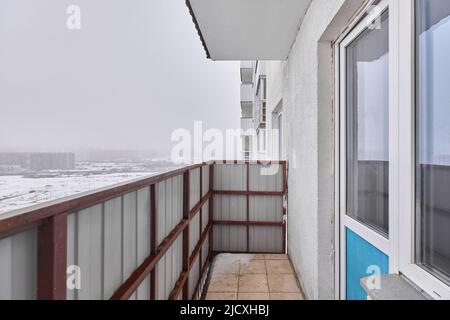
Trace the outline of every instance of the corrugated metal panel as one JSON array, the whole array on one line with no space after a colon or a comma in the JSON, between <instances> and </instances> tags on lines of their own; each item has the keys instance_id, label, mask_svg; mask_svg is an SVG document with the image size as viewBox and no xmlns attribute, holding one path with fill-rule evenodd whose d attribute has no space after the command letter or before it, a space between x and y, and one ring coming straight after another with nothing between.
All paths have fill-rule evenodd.
<instances>
[{"instance_id":1,"label":"corrugated metal panel","mask_svg":"<svg viewBox=\"0 0 450 320\"><path fill-rule=\"evenodd\" d=\"M36 299L36 291L37 285L36 281L37 267L37 229L32 229L0 240L0 300L12 299L31 300Z\"/></svg>"},{"instance_id":2,"label":"corrugated metal panel","mask_svg":"<svg viewBox=\"0 0 450 320\"><path fill-rule=\"evenodd\" d=\"M279 192L283 191L283 166L278 164L266 166L259 164L241 165L215 164L214 169L214 184L216 190L247 191L247 166L249 170L249 191L258 191ZM283 222L283 196L265 196L248 196L249 221L266 222ZM249 251L254 252L283 252L283 227L269 227L251 226L249 230ZM214 220L219 221L247 221L247 196L229 195L214 195ZM247 251L247 226L214 226L214 250L224 252Z\"/></svg>"},{"instance_id":3,"label":"corrugated metal panel","mask_svg":"<svg viewBox=\"0 0 450 320\"><path fill-rule=\"evenodd\" d=\"M216 225L213 232L214 242L213 240L214 247L214 251L227 252L242 252L246 251L246 244L247 234L245 226L224 226Z\"/></svg>"},{"instance_id":4,"label":"corrugated metal panel","mask_svg":"<svg viewBox=\"0 0 450 320\"><path fill-rule=\"evenodd\" d=\"M249 246L250 251L256 253L260 252L264 252L275 253L283 251L283 235L281 227L276 227L250 226L249 230L250 234L249 239L250 239Z\"/></svg>"},{"instance_id":5,"label":"corrugated metal panel","mask_svg":"<svg viewBox=\"0 0 450 320\"><path fill-rule=\"evenodd\" d=\"M200 200L200 168L195 169L190 171L190 176L189 180L190 184L189 188L190 194L190 209L192 209Z\"/></svg>"},{"instance_id":6,"label":"corrugated metal panel","mask_svg":"<svg viewBox=\"0 0 450 320\"><path fill-rule=\"evenodd\" d=\"M150 191L148 187L139 190L94 206L68 216L68 235L67 258L68 265L78 265L81 270L81 290L67 290L67 298L84 300L91 299L109 299L115 291L150 254ZM147 276L132 298L149 299L150 277Z\"/></svg>"},{"instance_id":7,"label":"corrugated metal panel","mask_svg":"<svg viewBox=\"0 0 450 320\"><path fill-rule=\"evenodd\" d=\"M283 222L283 201L281 196L250 196L249 200L250 216L250 221L258 221ZM259 227L250 227L250 251L255 252L279 252L283 250L283 233L281 227Z\"/></svg>"},{"instance_id":8,"label":"corrugated metal panel","mask_svg":"<svg viewBox=\"0 0 450 320\"><path fill-rule=\"evenodd\" d=\"M121 285L122 281L122 203L122 198L120 197L105 202L104 207L104 267L103 298L108 299L113 295L115 290Z\"/></svg>"},{"instance_id":9,"label":"corrugated metal panel","mask_svg":"<svg viewBox=\"0 0 450 320\"><path fill-rule=\"evenodd\" d=\"M67 265L69 266L73 265L77 265L76 258L76 247L75 245L77 237L76 236L76 214L70 214L69 216L68 214L68 219L67 224L68 222L67 239ZM76 291L67 289L67 300L75 300L76 298Z\"/></svg>"},{"instance_id":10,"label":"corrugated metal panel","mask_svg":"<svg viewBox=\"0 0 450 320\"><path fill-rule=\"evenodd\" d=\"M207 201L202 208L202 233L203 233L209 222L209 202Z\"/></svg>"},{"instance_id":11,"label":"corrugated metal panel","mask_svg":"<svg viewBox=\"0 0 450 320\"><path fill-rule=\"evenodd\" d=\"M245 191L247 187L247 165L227 164L218 164L214 166L214 190L220 191L222 190L226 190Z\"/></svg>"},{"instance_id":12,"label":"corrugated metal panel","mask_svg":"<svg viewBox=\"0 0 450 320\"><path fill-rule=\"evenodd\" d=\"M67 253L68 265L78 265L81 269L81 290L77 291L67 290L68 299L108 299L131 274L150 254L150 188L147 187L109 200L68 216L68 236ZM0 297L11 298L36 298L36 229L0 240ZM178 175L156 185L158 244L182 221L183 193L183 175ZM182 271L182 236L181 234L157 265L157 299L167 299ZM214 251L243 252L247 251L247 226L219 226L214 226ZM247 196L229 195L214 195L214 219L226 221L247 221ZM283 207L282 196L249 196L250 221L282 221ZM257 227L251 226L250 231L250 252L281 252L283 248L282 227ZM227 190L244 191L247 187L247 165L225 165L214 165L216 190ZM250 165L251 191L282 191L282 170L265 176L268 169L260 165ZM196 215L190 223L190 248L191 254L199 240L201 232L206 228L209 222L209 204L207 201L202 208L202 230L199 230L200 222L200 214ZM205 265L209 251L209 242L205 241L201 249L202 260L198 256L191 272L192 276L189 280L192 291L197 286L199 269ZM190 204L192 209L200 200L200 169L195 169L190 172ZM129 299L148 299L150 292L150 277L149 275ZM209 174L210 166L206 165L202 167L202 196L209 192Z\"/></svg>"},{"instance_id":13,"label":"corrugated metal panel","mask_svg":"<svg viewBox=\"0 0 450 320\"><path fill-rule=\"evenodd\" d=\"M229 221L245 221L247 217L246 208L246 196L241 196L219 195L215 195L213 203L214 220L218 221L222 220Z\"/></svg>"},{"instance_id":14,"label":"corrugated metal panel","mask_svg":"<svg viewBox=\"0 0 450 320\"><path fill-rule=\"evenodd\" d=\"M282 222L283 220L283 200L281 196L249 196L249 203L250 221L259 221Z\"/></svg>"},{"instance_id":15,"label":"corrugated metal panel","mask_svg":"<svg viewBox=\"0 0 450 320\"><path fill-rule=\"evenodd\" d=\"M138 288L135 293L135 299L138 300L150 300L150 281L151 277L149 276L148 275Z\"/></svg>"},{"instance_id":16,"label":"corrugated metal panel","mask_svg":"<svg viewBox=\"0 0 450 320\"><path fill-rule=\"evenodd\" d=\"M267 165L269 166L259 165L251 165L249 174L250 176L250 191L282 191L282 181L283 173L282 166L278 164Z\"/></svg>"},{"instance_id":17,"label":"corrugated metal panel","mask_svg":"<svg viewBox=\"0 0 450 320\"><path fill-rule=\"evenodd\" d=\"M179 277L182 271L182 266L183 248L182 235L177 239L172 246L173 250L172 251L172 264L171 268L172 272L172 284L173 284L170 289L171 290L174 288L175 284Z\"/></svg>"},{"instance_id":18,"label":"corrugated metal panel","mask_svg":"<svg viewBox=\"0 0 450 320\"><path fill-rule=\"evenodd\" d=\"M177 176L157 184L156 192L157 202L157 221L158 237L157 235L158 244L173 230L176 225L180 223L182 219L183 187L183 176Z\"/></svg>"},{"instance_id":19,"label":"corrugated metal panel","mask_svg":"<svg viewBox=\"0 0 450 320\"><path fill-rule=\"evenodd\" d=\"M192 297L195 291L198 281L200 280L199 275L199 268L200 266L199 257L197 257L194 262L189 274L189 297Z\"/></svg>"},{"instance_id":20,"label":"corrugated metal panel","mask_svg":"<svg viewBox=\"0 0 450 320\"><path fill-rule=\"evenodd\" d=\"M150 207L151 203L150 196L150 188L147 187L138 191L137 194L137 247L136 251L137 253L137 265L140 265L150 254L150 242L151 234L150 213ZM137 299L142 300L148 300L150 297L150 276L148 276L139 287L137 290Z\"/></svg>"},{"instance_id":21,"label":"corrugated metal panel","mask_svg":"<svg viewBox=\"0 0 450 320\"><path fill-rule=\"evenodd\" d=\"M75 265L80 267L81 275L81 290L67 290L68 299L102 299L103 295L103 262L102 258L104 253L103 248L103 207L101 204L81 211L78 213L69 215L68 222L68 265Z\"/></svg>"},{"instance_id":22,"label":"corrugated metal panel","mask_svg":"<svg viewBox=\"0 0 450 320\"><path fill-rule=\"evenodd\" d=\"M156 273L157 278L156 282L157 286L157 300L167 300L177 281L180 275L182 268L182 236L181 234L171 247L157 264Z\"/></svg>"},{"instance_id":23,"label":"corrugated metal panel","mask_svg":"<svg viewBox=\"0 0 450 320\"><path fill-rule=\"evenodd\" d=\"M210 180L210 165L208 165L202 167L202 197L206 195L210 190L209 182Z\"/></svg>"},{"instance_id":24,"label":"corrugated metal panel","mask_svg":"<svg viewBox=\"0 0 450 320\"><path fill-rule=\"evenodd\" d=\"M199 224L200 215L201 214L197 213L194 218L190 221L189 226L189 241L190 253L191 255L200 238L199 229L200 225Z\"/></svg>"},{"instance_id":25,"label":"corrugated metal panel","mask_svg":"<svg viewBox=\"0 0 450 320\"><path fill-rule=\"evenodd\" d=\"M123 198L123 216L122 220L123 236L123 240L122 274L122 278L124 282L127 279L137 267L137 198L137 192L132 192L134 193L126 194ZM136 294L133 294L131 298L136 299Z\"/></svg>"},{"instance_id":26,"label":"corrugated metal panel","mask_svg":"<svg viewBox=\"0 0 450 320\"><path fill-rule=\"evenodd\" d=\"M201 251L202 249L202 261L201 266L202 264L202 269L203 269L207 261L209 252L209 241L206 240L203 245Z\"/></svg>"},{"instance_id":27,"label":"corrugated metal panel","mask_svg":"<svg viewBox=\"0 0 450 320\"><path fill-rule=\"evenodd\" d=\"M166 294L165 279L166 267L167 269L165 256L161 258L157 264L156 269L156 281L157 285L156 290L156 299L159 300L166 300L167 298L170 293Z\"/></svg>"}]
</instances>

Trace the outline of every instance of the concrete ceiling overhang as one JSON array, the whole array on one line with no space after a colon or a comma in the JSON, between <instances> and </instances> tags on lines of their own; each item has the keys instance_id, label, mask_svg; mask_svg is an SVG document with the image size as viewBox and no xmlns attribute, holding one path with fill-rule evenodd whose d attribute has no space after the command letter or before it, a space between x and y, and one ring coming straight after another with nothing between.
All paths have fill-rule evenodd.
<instances>
[{"instance_id":1,"label":"concrete ceiling overhang","mask_svg":"<svg viewBox=\"0 0 450 320\"><path fill-rule=\"evenodd\" d=\"M285 60L288 56L291 48L295 40L303 18L312 0L186 0L186 2L208 57L214 60Z\"/></svg>"}]
</instances>

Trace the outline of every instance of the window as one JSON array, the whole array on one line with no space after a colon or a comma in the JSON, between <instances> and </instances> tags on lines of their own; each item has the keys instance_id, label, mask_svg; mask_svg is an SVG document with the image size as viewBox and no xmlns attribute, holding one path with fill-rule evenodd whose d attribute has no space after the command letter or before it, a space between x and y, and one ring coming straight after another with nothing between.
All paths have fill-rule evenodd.
<instances>
[{"instance_id":1,"label":"window","mask_svg":"<svg viewBox=\"0 0 450 320\"><path fill-rule=\"evenodd\" d=\"M263 102L262 105L262 116L261 121L262 123L266 123L266 102Z\"/></svg>"},{"instance_id":2,"label":"window","mask_svg":"<svg viewBox=\"0 0 450 320\"><path fill-rule=\"evenodd\" d=\"M416 259L417 263L445 283L450 284L450 92L449 88L450 74L450 0L418 0L416 9L417 81L416 126Z\"/></svg>"},{"instance_id":3,"label":"window","mask_svg":"<svg viewBox=\"0 0 450 320\"><path fill-rule=\"evenodd\" d=\"M378 2L377 13L363 13L340 39L339 46L335 48L339 84L336 88L340 116L337 141L339 145L338 164L341 173L338 177L339 193L339 235L341 248L347 245L347 228L389 258L389 272L402 274L431 297L438 299L450 299L450 89L450 0L384 1ZM359 286L359 274L356 278L348 266L348 252L345 247L340 253L341 296L346 298L349 282ZM370 24L381 13L380 28L371 28Z\"/></svg>"},{"instance_id":4,"label":"window","mask_svg":"<svg viewBox=\"0 0 450 320\"><path fill-rule=\"evenodd\" d=\"M346 47L346 162L346 214L371 228L387 236L389 229L389 26L388 11L381 16L380 26L367 28Z\"/></svg>"}]
</instances>

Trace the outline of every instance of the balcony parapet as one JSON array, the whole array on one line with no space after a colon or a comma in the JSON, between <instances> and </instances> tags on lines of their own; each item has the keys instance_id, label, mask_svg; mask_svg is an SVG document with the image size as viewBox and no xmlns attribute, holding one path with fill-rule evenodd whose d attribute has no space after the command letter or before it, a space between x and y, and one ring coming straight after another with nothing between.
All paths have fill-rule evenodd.
<instances>
[{"instance_id":1,"label":"balcony parapet","mask_svg":"<svg viewBox=\"0 0 450 320\"><path fill-rule=\"evenodd\" d=\"M17 276L24 276L19 291L11 281L11 287L0 289L0 298L20 299L25 297L31 299L196 299L200 296L212 256L218 252L285 253L285 231L283 199L287 192L286 175L286 162L215 161L185 167L173 171L46 203L0 216L0 262L11 264ZM67 289L67 267L77 265L81 270L81 290ZM26 265L18 265L11 259L18 255L27 261ZM274 240L270 244L262 240L267 232L271 233ZM274 206L261 206L261 202L274 201ZM223 241L232 234L240 235L231 241ZM266 212L269 208L278 208L273 212ZM164 288L173 288L168 293Z\"/></svg>"}]
</instances>

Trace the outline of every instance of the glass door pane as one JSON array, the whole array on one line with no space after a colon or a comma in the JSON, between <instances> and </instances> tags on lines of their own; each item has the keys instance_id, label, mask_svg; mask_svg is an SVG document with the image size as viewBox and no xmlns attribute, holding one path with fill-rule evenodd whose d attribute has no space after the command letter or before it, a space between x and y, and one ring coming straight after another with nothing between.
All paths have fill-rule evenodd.
<instances>
[{"instance_id":1,"label":"glass door pane","mask_svg":"<svg viewBox=\"0 0 450 320\"><path fill-rule=\"evenodd\" d=\"M352 42L346 47L346 132L347 164L346 189L347 215L387 236L389 229L389 24L388 11L381 16L381 20L378 27L368 28L363 32Z\"/></svg>"},{"instance_id":2,"label":"glass door pane","mask_svg":"<svg viewBox=\"0 0 450 320\"><path fill-rule=\"evenodd\" d=\"M418 90L416 115L417 119L417 136L416 140L417 150L416 181L416 262L448 284L450 284L450 84L450 0L418 0L417 5L417 16L416 20L417 30L417 86Z\"/></svg>"}]
</instances>

